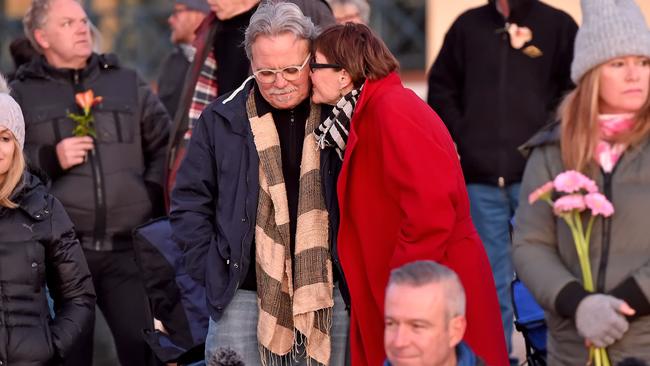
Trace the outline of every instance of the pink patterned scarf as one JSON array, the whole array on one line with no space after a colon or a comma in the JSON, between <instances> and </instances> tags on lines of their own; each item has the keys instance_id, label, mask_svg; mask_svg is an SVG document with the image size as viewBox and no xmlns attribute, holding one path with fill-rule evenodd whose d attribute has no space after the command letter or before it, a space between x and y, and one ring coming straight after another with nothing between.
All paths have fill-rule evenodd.
<instances>
[{"instance_id":1,"label":"pink patterned scarf","mask_svg":"<svg viewBox=\"0 0 650 366\"><path fill-rule=\"evenodd\" d=\"M598 116L598 120L600 129L601 136L595 151L594 158L596 161L606 173L611 173L616 164L623 153L627 149L627 144L621 143L615 143L611 142L612 138L624 132L630 131L633 127L635 122L633 118L633 114L603 114Z\"/></svg>"}]
</instances>

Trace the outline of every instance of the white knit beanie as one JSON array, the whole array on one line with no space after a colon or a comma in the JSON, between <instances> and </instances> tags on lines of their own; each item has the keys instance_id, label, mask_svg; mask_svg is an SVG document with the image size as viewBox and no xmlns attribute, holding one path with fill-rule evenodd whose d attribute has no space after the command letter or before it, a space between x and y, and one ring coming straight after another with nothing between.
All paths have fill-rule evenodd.
<instances>
[{"instance_id":1,"label":"white knit beanie","mask_svg":"<svg viewBox=\"0 0 650 366\"><path fill-rule=\"evenodd\" d=\"M571 68L571 77L574 83L578 83L581 77L589 70L613 58L637 55L650 57L650 33L643 14L634 0L581 0L583 22L577 33L575 41L574 59Z\"/></svg>"},{"instance_id":2,"label":"white knit beanie","mask_svg":"<svg viewBox=\"0 0 650 366\"><path fill-rule=\"evenodd\" d=\"M0 127L3 127L11 131L18 142L21 149L24 147L25 129L25 125L23 115L20 107L16 101L10 96L8 87L5 79L0 73Z\"/></svg>"}]
</instances>

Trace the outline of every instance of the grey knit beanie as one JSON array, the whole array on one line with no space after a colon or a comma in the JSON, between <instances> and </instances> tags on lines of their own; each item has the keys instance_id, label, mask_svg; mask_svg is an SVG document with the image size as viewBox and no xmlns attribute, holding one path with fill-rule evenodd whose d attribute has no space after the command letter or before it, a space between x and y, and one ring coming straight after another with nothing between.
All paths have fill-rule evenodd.
<instances>
[{"instance_id":1,"label":"grey knit beanie","mask_svg":"<svg viewBox=\"0 0 650 366\"><path fill-rule=\"evenodd\" d=\"M578 82L585 73L594 67L614 58L623 56L640 55L650 57L650 33L643 14L634 0L581 0L583 22L577 33L575 41L574 59L571 68L571 77L574 83Z\"/></svg>"},{"instance_id":2,"label":"grey knit beanie","mask_svg":"<svg viewBox=\"0 0 650 366\"><path fill-rule=\"evenodd\" d=\"M5 79L0 73L0 127L3 127L11 131L18 142L21 149L24 147L25 127L23 115L20 107L16 101L10 96L8 87Z\"/></svg>"},{"instance_id":3,"label":"grey knit beanie","mask_svg":"<svg viewBox=\"0 0 650 366\"><path fill-rule=\"evenodd\" d=\"M198 11L207 14L209 14L211 10L210 7L206 1L207 0L176 0L176 3L186 5L189 9Z\"/></svg>"}]
</instances>

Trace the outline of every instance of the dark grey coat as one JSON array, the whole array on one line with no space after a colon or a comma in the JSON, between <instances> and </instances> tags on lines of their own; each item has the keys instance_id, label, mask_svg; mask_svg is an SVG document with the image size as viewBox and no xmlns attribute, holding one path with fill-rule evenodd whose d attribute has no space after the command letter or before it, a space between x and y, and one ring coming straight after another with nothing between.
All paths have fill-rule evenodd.
<instances>
[{"instance_id":1,"label":"dark grey coat","mask_svg":"<svg viewBox=\"0 0 650 366\"><path fill-rule=\"evenodd\" d=\"M589 294L582 290L580 266L570 230L565 222L554 215L551 207L543 201L530 205L527 198L530 193L565 170L560 155L558 127L546 129L537 135L526 146L532 150L526 167L521 188L520 204L515 219L513 258L517 273L546 312L546 320L549 328L548 347L549 365L584 365L588 356L582 337L576 331L574 320L575 311L579 302ZM608 195L616 211L609 219L597 218L594 224L590 246L590 261L597 292L609 294L624 300L637 311L637 317L630 320L630 328L622 339L607 349L613 366L626 357L636 357L650 363L650 302L650 228L647 211L650 203L650 142L647 138L638 146L630 147L623 155L611 175L600 172L594 178L598 184L600 192Z\"/></svg>"},{"instance_id":2,"label":"dark grey coat","mask_svg":"<svg viewBox=\"0 0 650 366\"><path fill-rule=\"evenodd\" d=\"M110 250L131 247L131 230L154 216L154 207L162 206L162 186L165 146L167 142L170 120L160 101L134 71L120 67L115 56L93 54L84 70L54 69L42 57L18 71L17 80L12 83L12 94L23 110L26 126L25 153L30 163L46 171L52 181L51 192L64 206L74 223L83 247L94 250ZM97 136L94 151L88 155L88 161L63 172L56 156L55 147L63 138L71 137L75 123L66 115L70 112L80 113L75 103L75 93L92 89L96 96L103 96L103 102L92 109Z\"/></svg>"}]
</instances>

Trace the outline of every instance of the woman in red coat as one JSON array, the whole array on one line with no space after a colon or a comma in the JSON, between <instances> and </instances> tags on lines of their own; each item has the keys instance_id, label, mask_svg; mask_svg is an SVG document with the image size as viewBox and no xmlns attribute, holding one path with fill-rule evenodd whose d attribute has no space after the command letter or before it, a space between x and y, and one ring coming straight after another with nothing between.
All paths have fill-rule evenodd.
<instances>
[{"instance_id":1,"label":"woman in red coat","mask_svg":"<svg viewBox=\"0 0 650 366\"><path fill-rule=\"evenodd\" d=\"M390 270L408 262L425 259L434 260L451 268L457 272L467 292L467 329L465 340L488 365L506 366L508 361L495 288L488 260L470 217L468 197L458 158L450 135L436 113L410 90L403 87L397 73L398 63L382 41L365 26L349 23L328 28L314 41L311 68L314 102L335 105L331 115L315 132L321 148L336 148L343 161L337 188L341 213L340 229L338 235L338 252L350 293L352 306L350 338L353 366L381 365L385 357L383 342L383 313L385 289ZM411 351L405 344L405 352L418 352L415 346Z\"/></svg>"}]
</instances>

